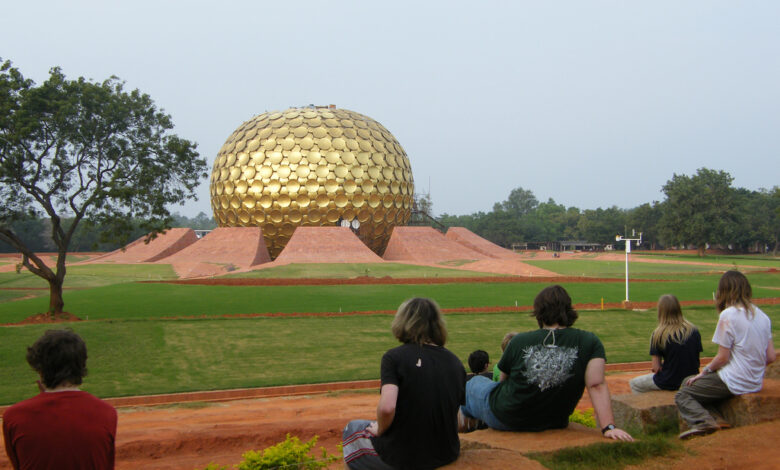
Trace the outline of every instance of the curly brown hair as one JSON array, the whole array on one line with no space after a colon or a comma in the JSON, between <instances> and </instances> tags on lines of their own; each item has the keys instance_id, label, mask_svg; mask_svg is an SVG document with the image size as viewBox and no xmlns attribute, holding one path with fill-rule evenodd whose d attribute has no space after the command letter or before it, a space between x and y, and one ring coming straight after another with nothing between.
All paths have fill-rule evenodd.
<instances>
[{"instance_id":1,"label":"curly brown hair","mask_svg":"<svg viewBox=\"0 0 780 470\"><path fill-rule=\"evenodd\" d=\"M87 351L85 343L79 335L70 330L48 330L31 346L27 348L26 360L33 369L39 373L44 384L49 390L63 384L80 385L87 372L86 362L87 358Z\"/></svg>"}]
</instances>

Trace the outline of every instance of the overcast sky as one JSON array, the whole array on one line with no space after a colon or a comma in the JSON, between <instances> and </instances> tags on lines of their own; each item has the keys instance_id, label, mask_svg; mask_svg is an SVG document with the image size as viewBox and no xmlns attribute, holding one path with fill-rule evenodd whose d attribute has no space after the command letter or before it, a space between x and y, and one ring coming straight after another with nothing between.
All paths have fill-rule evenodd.
<instances>
[{"instance_id":1,"label":"overcast sky","mask_svg":"<svg viewBox=\"0 0 780 470\"><path fill-rule=\"evenodd\" d=\"M100 81L114 74L149 95L174 119L176 134L195 142L210 166L226 138L244 121L263 112L297 106L332 104L373 117L395 135L410 158L417 191L431 192L435 213L464 214L489 210L518 186L532 191L537 198L586 209L615 206L626 208L664 198L660 188L676 173L692 175L700 166L730 172L737 187L756 189L780 184L780 2L776 1L473 1L190 1L68 1L5 1L0 18L0 55L40 84L52 66L60 66L69 78L85 77ZM198 189L199 200L173 209L190 217L201 211L211 214L207 180Z\"/></svg>"}]
</instances>

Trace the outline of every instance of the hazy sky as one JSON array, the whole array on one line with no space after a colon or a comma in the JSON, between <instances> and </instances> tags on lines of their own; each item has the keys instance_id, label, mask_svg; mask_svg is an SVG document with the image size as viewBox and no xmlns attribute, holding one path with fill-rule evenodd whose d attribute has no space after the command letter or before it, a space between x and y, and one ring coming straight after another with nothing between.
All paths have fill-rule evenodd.
<instances>
[{"instance_id":1,"label":"hazy sky","mask_svg":"<svg viewBox=\"0 0 780 470\"><path fill-rule=\"evenodd\" d=\"M100 81L114 74L147 94L174 119L176 133L197 143L210 168L224 140L244 121L263 112L297 106L334 104L375 118L396 136L409 156L418 192L430 189L435 213L464 214L489 210L516 186L531 190L539 198L585 209L613 206L628 208L663 198L661 188L675 173L692 175L700 166L730 172L737 187L756 189L780 184L780 2L776 1L480 1L191 1L69 1L5 2L0 20L0 58L9 59L28 77L42 83L50 67L59 65L70 79L82 76ZM211 214L207 180L198 189L199 200L173 210L192 216L201 211Z\"/></svg>"}]
</instances>

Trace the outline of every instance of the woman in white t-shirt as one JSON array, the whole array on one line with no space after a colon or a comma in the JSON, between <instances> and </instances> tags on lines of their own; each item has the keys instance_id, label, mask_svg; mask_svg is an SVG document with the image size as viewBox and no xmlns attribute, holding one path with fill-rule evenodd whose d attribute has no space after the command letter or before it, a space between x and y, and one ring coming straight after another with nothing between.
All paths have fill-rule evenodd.
<instances>
[{"instance_id":1,"label":"woman in white t-shirt","mask_svg":"<svg viewBox=\"0 0 780 470\"><path fill-rule=\"evenodd\" d=\"M679 438L684 439L717 431L719 427L716 420L705 407L736 395L757 392L761 390L765 366L776 359L776 354L772 341L770 318L751 302L752 290L747 278L740 272L734 270L724 273L719 282L716 294L716 305L719 312L719 319L712 341L718 345L718 351L714 359L699 374L685 379L682 387L674 397L681 416L689 426L689 430L680 434Z\"/></svg>"}]
</instances>

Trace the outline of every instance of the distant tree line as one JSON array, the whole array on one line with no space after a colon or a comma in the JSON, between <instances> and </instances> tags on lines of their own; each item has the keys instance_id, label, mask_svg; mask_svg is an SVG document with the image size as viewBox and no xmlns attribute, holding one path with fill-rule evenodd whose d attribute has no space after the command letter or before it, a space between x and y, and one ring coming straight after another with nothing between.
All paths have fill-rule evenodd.
<instances>
[{"instance_id":1,"label":"distant tree line","mask_svg":"<svg viewBox=\"0 0 780 470\"><path fill-rule=\"evenodd\" d=\"M552 198L540 203L531 191L519 187L513 190L505 201L496 203L492 211L461 215L442 214L438 219L446 226L462 226L493 242L506 247L521 243L578 240L604 244L614 244L616 234L624 235L633 229L643 234L643 248L696 248L702 255L707 245L730 249L741 252L764 252L767 248L777 254L780 231L780 186L755 191L732 187L733 178L726 172L702 168L693 176L675 174L662 188L665 199L627 209L613 207L583 210L558 204Z\"/></svg>"},{"instance_id":2,"label":"distant tree line","mask_svg":"<svg viewBox=\"0 0 780 470\"><path fill-rule=\"evenodd\" d=\"M643 233L643 248L653 249L694 247L702 251L707 244L744 252L763 252L766 247L776 254L780 235L780 186L754 191L731 186L733 179L728 173L702 168L693 176L675 175L661 188L666 196L663 202L654 201L629 209L613 207L583 210L558 204L552 198L540 203L531 191L519 187L512 190L506 200L495 204L492 211L461 215L442 214L438 219L443 225L464 227L506 248L518 243L576 240L613 245L617 233L624 235L633 229ZM36 252L54 251L50 219L29 217L12 223L13 230ZM118 242L100 242L101 226L84 220L74 233L70 251L110 251L120 247ZM212 229L217 227L212 216L202 212L191 218L174 212L171 227L187 227L195 229ZM419 194L416 201L421 211L432 215L433 204L429 194ZM135 220L129 241L147 234ZM11 246L0 241L0 252L15 252ZM413 224L430 224L429 220L418 215ZM68 226L68 219L63 219L63 225Z\"/></svg>"},{"instance_id":3,"label":"distant tree line","mask_svg":"<svg viewBox=\"0 0 780 470\"><path fill-rule=\"evenodd\" d=\"M12 229L25 243L32 250L38 252L55 252L56 248L51 235L51 219L45 218L28 217L9 223ZM112 251L121 247L120 243L116 241L101 241L101 233L104 229L99 224L85 220L75 229L69 252L106 251ZM173 222L169 225L173 228L182 227L204 230L214 229L217 225L212 216L201 212L192 218L176 213L172 214ZM142 227L140 220L133 220L130 224L132 228L128 239L132 241L146 235L147 231ZM9 253L18 251L8 244L0 241L0 252ZM62 218L62 226L69 227L72 221L68 218Z\"/></svg>"}]
</instances>

